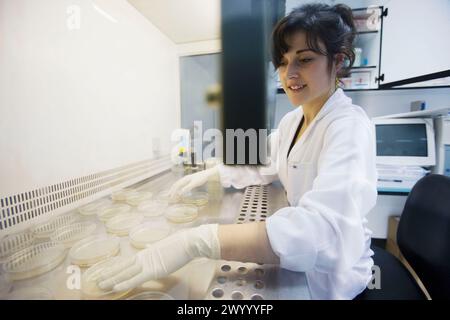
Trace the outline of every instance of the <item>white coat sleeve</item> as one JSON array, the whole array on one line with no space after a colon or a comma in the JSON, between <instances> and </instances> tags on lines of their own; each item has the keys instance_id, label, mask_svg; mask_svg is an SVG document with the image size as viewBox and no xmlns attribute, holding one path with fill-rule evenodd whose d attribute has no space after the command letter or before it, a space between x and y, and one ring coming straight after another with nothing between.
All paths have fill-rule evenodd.
<instances>
[{"instance_id":1,"label":"white coat sleeve","mask_svg":"<svg viewBox=\"0 0 450 320\"><path fill-rule=\"evenodd\" d=\"M251 185L267 185L278 179L278 166L279 134L279 130L277 130L268 136L268 165L264 166L252 166L240 165L231 166L222 164L218 166L221 184L226 188L233 186L234 188L241 189Z\"/></svg>"},{"instance_id":2,"label":"white coat sleeve","mask_svg":"<svg viewBox=\"0 0 450 320\"><path fill-rule=\"evenodd\" d=\"M328 126L324 138L324 142L317 165L317 175L314 179L312 189L304 193L296 207L289 207L283 208L267 219L266 226L269 239L273 250L280 258L281 267L294 271L303 271L316 270L320 272L336 272L349 269L359 260L364 252L366 237L363 223L364 217L375 205L377 196L376 185L375 144L374 132L369 120L365 118L346 118L336 120Z\"/></svg>"}]
</instances>

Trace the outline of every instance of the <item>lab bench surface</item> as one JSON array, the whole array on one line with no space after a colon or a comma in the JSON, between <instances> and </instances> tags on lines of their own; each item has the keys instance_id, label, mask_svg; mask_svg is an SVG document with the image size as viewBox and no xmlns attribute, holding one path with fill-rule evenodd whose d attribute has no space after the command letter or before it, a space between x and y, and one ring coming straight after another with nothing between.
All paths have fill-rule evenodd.
<instances>
[{"instance_id":1,"label":"lab bench surface","mask_svg":"<svg viewBox=\"0 0 450 320\"><path fill-rule=\"evenodd\" d=\"M213 300L240 299L261 300L293 299L306 300L311 298L305 274L282 269L275 265L251 263L244 263L233 261L217 261L204 258L200 258L192 261L174 273L164 279L149 281L120 298L126 299L142 292L163 292L175 299L200 299ZM33 288L41 291L50 298L57 299L86 299L81 290L81 276L87 269L71 265L68 254L63 263L51 271L37 277L12 282L12 292ZM231 188L223 189L218 183L199 188L210 191L209 203L200 209L198 218L191 223L177 224L172 224L174 229L192 227L206 223L228 224L233 223L243 223L242 205L251 198L246 191ZM140 191L149 191L155 194L163 190L167 190L182 174L169 171L154 177L140 182L130 187ZM284 190L279 182L263 187L265 197L266 211L262 217L266 217L287 204ZM130 244L128 236L120 237L120 249L119 256L131 256L139 251ZM104 223L98 220L97 216L80 216L82 220L95 222L97 227L94 234L107 234ZM250 211L247 220L254 221L252 211ZM145 222L153 220L146 218Z\"/></svg>"}]
</instances>

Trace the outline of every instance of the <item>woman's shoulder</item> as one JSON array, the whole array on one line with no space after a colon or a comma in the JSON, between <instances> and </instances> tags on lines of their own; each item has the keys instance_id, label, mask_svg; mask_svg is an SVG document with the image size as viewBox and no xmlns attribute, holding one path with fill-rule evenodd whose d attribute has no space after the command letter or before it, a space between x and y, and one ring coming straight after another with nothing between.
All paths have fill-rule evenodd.
<instances>
[{"instance_id":1,"label":"woman's shoulder","mask_svg":"<svg viewBox=\"0 0 450 320\"><path fill-rule=\"evenodd\" d=\"M328 125L349 122L360 123L367 127L372 127L371 121L366 113L363 108L359 106L354 104L348 103L335 108L334 112L331 112L326 116Z\"/></svg>"}]
</instances>

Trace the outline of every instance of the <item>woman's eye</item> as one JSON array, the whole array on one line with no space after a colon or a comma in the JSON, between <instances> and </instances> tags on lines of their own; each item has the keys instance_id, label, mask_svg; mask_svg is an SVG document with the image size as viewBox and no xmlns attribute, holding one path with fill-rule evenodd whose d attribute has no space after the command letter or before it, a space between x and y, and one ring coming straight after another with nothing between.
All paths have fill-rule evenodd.
<instances>
[{"instance_id":1,"label":"woman's eye","mask_svg":"<svg viewBox=\"0 0 450 320\"><path fill-rule=\"evenodd\" d=\"M300 59L300 62L303 63L307 63L313 60L314 59L308 58L303 58L305 59Z\"/></svg>"}]
</instances>

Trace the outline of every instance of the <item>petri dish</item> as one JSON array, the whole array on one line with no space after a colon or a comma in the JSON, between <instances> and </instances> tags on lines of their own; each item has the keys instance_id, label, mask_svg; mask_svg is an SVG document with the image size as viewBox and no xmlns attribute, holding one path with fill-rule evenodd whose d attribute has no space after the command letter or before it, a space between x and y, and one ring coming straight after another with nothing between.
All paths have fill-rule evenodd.
<instances>
[{"instance_id":1,"label":"petri dish","mask_svg":"<svg viewBox=\"0 0 450 320\"><path fill-rule=\"evenodd\" d=\"M57 242L62 244L68 247L72 246L74 243L88 236L93 233L96 228L96 224L92 222L78 222L80 223L75 223L59 229L52 234L51 239L53 242Z\"/></svg>"},{"instance_id":2,"label":"petri dish","mask_svg":"<svg viewBox=\"0 0 450 320\"><path fill-rule=\"evenodd\" d=\"M121 190L113 192L111 196L112 200L115 201L126 201L127 197L138 192L135 190L130 188L126 188Z\"/></svg>"},{"instance_id":3,"label":"petri dish","mask_svg":"<svg viewBox=\"0 0 450 320\"><path fill-rule=\"evenodd\" d=\"M105 235L98 235L94 236L90 236L86 238L75 243L69 252L70 262L81 267L87 267L91 266L100 261L116 255L120 252L120 240L118 237Z\"/></svg>"},{"instance_id":4,"label":"petri dish","mask_svg":"<svg viewBox=\"0 0 450 320\"><path fill-rule=\"evenodd\" d=\"M182 198L183 203L195 205L200 207L206 205L208 202L208 194L205 192L195 191L193 192L189 192L183 195Z\"/></svg>"},{"instance_id":5,"label":"petri dish","mask_svg":"<svg viewBox=\"0 0 450 320\"><path fill-rule=\"evenodd\" d=\"M5 297L8 300L52 300L54 299L53 295L50 291L50 290L44 287L38 286L34 286L36 287L28 287L15 290Z\"/></svg>"},{"instance_id":6,"label":"petri dish","mask_svg":"<svg viewBox=\"0 0 450 320\"><path fill-rule=\"evenodd\" d=\"M115 215L122 214L129 212L131 210L131 206L130 206L126 204L115 204L98 212L98 218L102 221L104 222L115 216Z\"/></svg>"},{"instance_id":7,"label":"petri dish","mask_svg":"<svg viewBox=\"0 0 450 320\"><path fill-rule=\"evenodd\" d=\"M144 249L147 245L160 240L168 236L171 232L170 227L166 224L145 223L147 224L140 225L136 227L131 230L129 235L132 246L138 249Z\"/></svg>"},{"instance_id":8,"label":"petri dish","mask_svg":"<svg viewBox=\"0 0 450 320\"><path fill-rule=\"evenodd\" d=\"M174 196L176 197L172 199L169 194L170 190L164 190L160 192L159 192L157 196L157 199L163 200L170 204L174 204L179 202L181 201L181 197L179 196Z\"/></svg>"},{"instance_id":9,"label":"petri dish","mask_svg":"<svg viewBox=\"0 0 450 320\"><path fill-rule=\"evenodd\" d=\"M39 239L49 238L58 228L64 227L73 223L77 221L78 217L73 214L68 214L64 215L61 215L53 218L47 222L43 224L36 226L33 230L35 237Z\"/></svg>"},{"instance_id":10,"label":"petri dish","mask_svg":"<svg viewBox=\"0 0 450 320\"><path fill-rule=\"evenodd\" d=\"M131 194L126 197L126 203L132 206L137 206L141 203L152 198L153 194L150 192L137 192Z\"/></svg>"},{"instance_id":11,"label":"petri dish","mask_svg":"<svg viewBox=\"0 0 450 320\"><path fill-rule=\"evenodd\" d=\"M185 223L190 222L196 219L198 215L198 208L194 205L184 204L181 204L177 205L173 205L168 208L166 212L166 218L170 221L176 223Z\"/></svg>"},{"instance_id":12,"label":"petri dish","mask_svg":"<svg viewBox=\"0 0 450 320\"><path fill-rule=\"evenodd\" d=\"M11 280L19 280L31 278L47 272L53 269L63 261L67 252L65 246L62 244L54 242L43 242L22 250L14 254L7 259L3 265L3 269L8 275Z\"/></svg>"},{"instance_id":13,"label":"petri dish","mask_svg":"<svg viewBox=\"0 0 450 320\"><path fill-rule=\"evenodd\" d=\"M168 202L164 200L149 200L143 202L138 206L137 210L142 213L145 217L155 217L163 215L166 210L168 206Z\"/></svg>"},{"instance_id":14,"label":"petri dish","mask_svg":"<svg viewBox=\"0 0 450 320\"><path fill-rule=\"evenodd\" d=\"M97 263L88 269L82 274L81 279L81 291L83 298L88 299L106 299L111 300L118 299L126 294L132 290L122 291L124 292L107 291L100 289L97 284L100 276L106 272L111 268L121 263L125 263L129 258L129 257L118 256L120 257L112 257Z\"/></svg>"},{"instance_id":15,"label":"petri dish","mask_svg":"<svg viewBox=\"0 0 450 320\"><path fill-rule=\"evenodd\" d=\"M35 239L34 233L30 232L24 232L20 233L9 235L3 238L0 242L0 261L5 259L11 255L19 251L32 245Z\"/></svg>"},{"instance_id":16,"label":"petri dish","mask_svg":"<svg viewBox=\"0 0 450 320\"><path fill-rule=\"evenodd\" d=\"M120 236L124 236L128 235L130 230L140 224L144 219L143 215L139 214L132 213L130 214L123 214L117 215L106 222L105 226L108 232Z\"/></svg>"},{"instance_id":17,"label":"petri dish","mask_svg":"<svg viewBox=\"0 0 450 320\"><path fill-rule=\"evenodd\" d=\"M78 211L81 215L87 216L96 214L103 209L107 208L107 207L111 206L111 202L109 200L103 199L102 200L90 203L84 206L79 208Z\"/></svg>"},{"instance_id":18,"label":"petri dish","mask_svg":"<svg viewBox=\"0 0 450 320\"><path fill-rule=\"evenodd\" d=\"M145 291L129 297L128 296L127 300L174 300L174 298L166 293L154 291Z\"/></svg>"}]
</instances>

